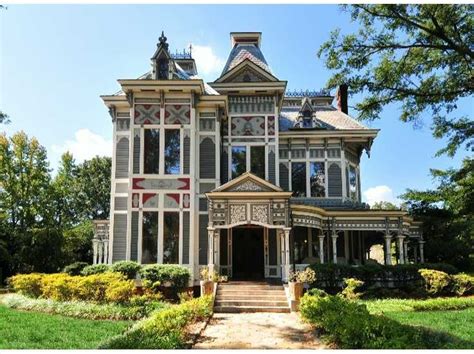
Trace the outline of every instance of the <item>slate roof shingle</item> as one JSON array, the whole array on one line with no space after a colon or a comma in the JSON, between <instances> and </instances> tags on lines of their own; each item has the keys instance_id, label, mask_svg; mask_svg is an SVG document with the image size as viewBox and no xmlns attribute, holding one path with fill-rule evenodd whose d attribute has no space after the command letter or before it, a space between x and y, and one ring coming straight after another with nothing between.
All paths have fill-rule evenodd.
<instances>
[{"instance_id":1,"label":"slate roof shingle","mask_svg":"<svg viewBox=\"0 0 474 354\"><path fill-rule=\"evenodd\" d=\"M245 44L239 43L234 46L230 53L227 61L221 74L221 76L223 75L242 62L247 59L251 61L272 75L272 72L263 54L259 48L254 44Z\"/></svg>"}]
</instances>

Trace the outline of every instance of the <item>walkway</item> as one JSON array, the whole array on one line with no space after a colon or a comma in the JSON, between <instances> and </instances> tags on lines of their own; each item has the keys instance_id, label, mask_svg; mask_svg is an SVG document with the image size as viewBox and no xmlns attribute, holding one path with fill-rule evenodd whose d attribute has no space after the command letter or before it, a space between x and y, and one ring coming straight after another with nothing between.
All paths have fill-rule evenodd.
<instances>
[{"instance_id":1,"label":"walkway","mask_svg":"<svg viewBox=\"0 0 474 354\"><path fill-rule=\"evenodd\" d=\"M227 313L215 313L204 331L194 347L196 349L322 349L324 346L315 335L310 326L302 322L296 313L239 313L235 314Z\"/></svg>"}]
</instances>

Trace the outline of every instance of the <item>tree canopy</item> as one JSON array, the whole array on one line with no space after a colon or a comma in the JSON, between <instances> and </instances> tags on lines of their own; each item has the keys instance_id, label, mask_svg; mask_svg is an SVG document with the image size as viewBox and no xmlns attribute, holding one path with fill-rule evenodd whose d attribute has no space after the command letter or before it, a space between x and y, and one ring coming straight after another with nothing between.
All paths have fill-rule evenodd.
<instances>
[{"instance_id":1,"label":"tree canopy","mask_svg":"<svg viewBox=\"0 0 474 354\"><path fill-rule=\"evenodd\" d=\"M455 4L451 5L423 4L404 5L385 4L342 5L343 10L350 12L352 20L359 24L359 30L355 33L342 35L339 29L334 30L327 41L319 49L318 56L324 58L326 66L334 72L328 82L328 87L332 88L341 83L349 84L351 94L363 94L363 100L354 106L360 119L373 120L379 118L383 108L392 102L401 104L400 120L407 122L418 122L422 113L431 114L433 135L437 138L447 137L448 143L438 154L446 153L452 157L461 146L469 149L474 147L474 122L468 116L456 116L455 112L462 98L472 97L474 86L474 72L473 68L474 50L474 6Z\"/></svg>"}]
</instances>

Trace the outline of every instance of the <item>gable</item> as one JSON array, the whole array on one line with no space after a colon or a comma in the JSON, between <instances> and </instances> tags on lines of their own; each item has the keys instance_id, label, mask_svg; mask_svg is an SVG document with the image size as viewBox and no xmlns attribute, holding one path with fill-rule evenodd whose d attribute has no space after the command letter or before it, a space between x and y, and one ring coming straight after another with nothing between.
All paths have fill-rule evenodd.
<instances>
[{"instance_id":1,"label":"gable","mask_svg":"<svg viewBox=\"0 0 474 354\"><path fill-rule=\"evenodd\" d=\"M215 81L220 83L227 82L275 82L279 80L274 76L257 65L248 59L246 59L228 71ZM246 81L247 77L251 81Z\"/></svg>"},{"instance_id":2,"label":"gable","mask_svg":"<svg viewBox=\"0 0 474 354\"><path fill-rule=\"evenodd\" d=\"M249 172L246 172L240 176L230 181L216 189L211 192L281 192L282 190L280 187L276 186L269 182Z\"/></svg>"}]
</instances>

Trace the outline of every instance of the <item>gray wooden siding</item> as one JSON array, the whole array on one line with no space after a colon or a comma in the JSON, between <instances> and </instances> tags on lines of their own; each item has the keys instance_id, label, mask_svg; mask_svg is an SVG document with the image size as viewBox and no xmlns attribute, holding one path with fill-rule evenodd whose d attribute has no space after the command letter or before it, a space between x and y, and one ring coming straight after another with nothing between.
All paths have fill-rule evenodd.
<instances>
[{"instance_id":1,"label":"gray wooden siding","mask_svg":"<svg viewBox=\"0 0 474 354\"><path fill-rule=\"evenodd\" d=\"M200 168L200 178L215 178L216 174L215 163L216 163L215 158L215 144L210 137L204 137L200 143L200 156L199 160Z\"/></svg>"},{"instance_id":2,"label":"gray wooden siding","mask_svg":"<svg viewBox=\"0 0 474 354\"><path fill-rule=\"evenodd\" d=\"M128 191L128 183L116 183L115 192L118 193L127 193Z\"/></svg>"},{"instance_id":3,"label":"gray wooden siding","mask_svg":"<svg viewBox=\"0 0 474 354\"><path fill-rule=\"evenodd\" d=\"M190 244L190 212L183 212L183 235L182 260L182 264L189 264Z\"/></svg>"},{"instance_id":4,"label":"gray wooden siding","mask_svg":"<svg viewBox=\"0 0 474 354\"><path fill-rule=\"evenodd\" d=\"M280 186L283 190L288 191L289 189L289 176L288 164L286 163L280 163L279 170L280 168L280 176L279 183L280 181Z\"/></svg>"},{"instance_id":5,"label":"gray wooden siding","mask_svg":"<svg viewBox=\"0 0 474 354\"><path fill-rule=\"evenodd\" d=\"M128 178L128 172L129 150L129 139L126 137L120 137L116 145L116 163L115 178Z\"/></svg>"},{"instance_id":6,"label":"gray wooden siding","mask_svg":"<svg viewBox=\"0 0 474 354\"><path fill-rule=\"evenodd\" d=\"M183 148L184 152L183 161L183 173L185 174L189 174L190 172L190 152L191 140L189 136L185 136L183 140Z\"/></svg>"},{"instance_id":7,"label":"gray wooden siding","mask_svg":"<svg viewBox=\"0 0 474 354\"><path fill-rule=\"evenodd\" d=\"M113 237L113 255L112 260L113 262L127 259L126 258L126 244L127 222L127 214L122 214L114 213Z\"/></svg>"},{"instance_id":8,"label":"gray wooden siding","mask_svg":"<svg viewBox=\"0 0 474 354\"><path fill-rule=\"evenodd\" d=\"M272 151L270 151L268 155L268 179L271 183L275 184L276 182L275 160L275 153Z\"/></svg>"},{"instance_id":9,"label":"gray wooden siding","mask_svg":"<svg viewBox=\"0 0 474 354\"><path fill-rule=\"evenodd\" d=\"M134 143L133 152L133 173L135 174L139 174L140 172L140 133L139 129L135 129L134 132L134 136L133 145Z\"/></svg>"},{"instance_id":10,"label":"gray wooden siding","mask_svg":"<svg viewBox=\"0 0 474 354\"><path fill-rule=\"evenodd\" d=\"M139 212L137 211L133 211L131 215L131 256L130 256L132 261L138 261L138 232Z\"/></svg>"},{"instance_id":11,"label":"gray wooden siding","mask_svg":"<svg viewBox=\"0 0 474 354\"><path fill-rule=\"evenodd\" d=\"M114 209L117 210L123 211L127 210L128 197L115 197L114 200Z\"/></svg>"},{"instance_id":12,"label":"gray wooden siding","mask_svg":"<svg viewBox=\"0 0 474 354\"><path fill-rule=\"evenodd\" d=\"M341 169L337 163L331 163L328 169L328 196L331 197L341 197L342 195L342 176Z\"/></svg>"},{"instance_id":13,"label":"gray wooden siding","mask_svg":"<svg viewBox=\"0 0 474 354\"><path fill-rule=\"evenodd\" d=\"M199 264L202 265L206 265L208 260L207 259L208 242L207 237L208 239L208 233L207 229L208 225L208 215L199 215Z\"/></svg>"}]
</instances>

